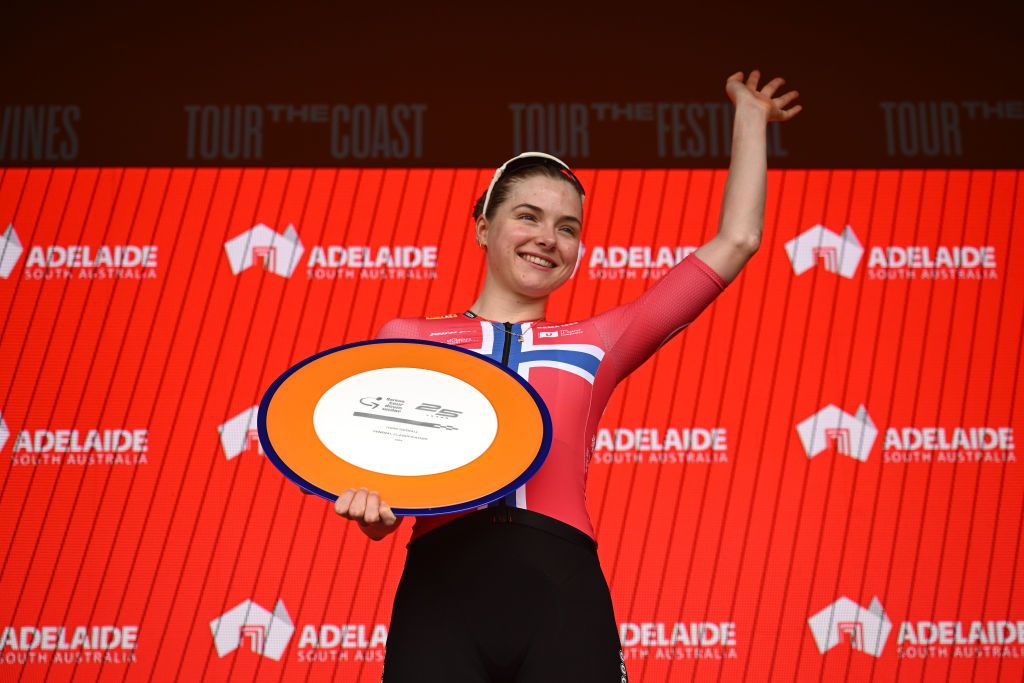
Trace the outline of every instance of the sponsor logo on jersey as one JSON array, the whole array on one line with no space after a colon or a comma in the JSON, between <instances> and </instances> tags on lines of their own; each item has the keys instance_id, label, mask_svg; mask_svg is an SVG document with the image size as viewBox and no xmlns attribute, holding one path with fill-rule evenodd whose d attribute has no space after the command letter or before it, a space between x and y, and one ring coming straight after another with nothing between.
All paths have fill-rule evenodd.
<instances>
[{"instance_id":1,"label":"sponsor logo on jersey","mask_svg":"<svg viewBox=\"0 0 1024 683\"><path fill-rule=\"evenodd\" d=\"M456 313L450 313L445 315L435 316L428 316L424 318L427 320L437 320L455 318L460 317L460 314Z\"/></svg>"},{"instance_id":2,"label":"sponsor logo on jersey","mask_svg":"<svg viewBox=\"0 0 1024 683\"><path fill-rule=\"evenodd\" d=\"M253 652L276 661L280 660L295 630L294 626L282 600L278 600L272 613L253 601L248 599L210 622L211 631L218 656L223 657L244 645Z\"/></svg>"},{"instance_id":3,"label":"sponsor logo on jersey","mask_svg":"<svg viewBox=\"0 0 1024 683\"><path fill-rule=\"evenodd\" d=\"M17 625L0 628L0 664L17 664L50 663L65 664L100 663L107 664L132 663L136 661L135 653L139 630L138 625Z\"/></svg>"},{"instance_id":4,"label":"sponsor logo on jersey","mask_svg":"<svg viewBox=\"0 0 1024 683\"><path fill-rule=\"evenodd\" d=\"M217 427L222 450L227 460L231 460L244 452L256 452L263 456L264 452L259 439L257 426L258 406L254 405L231 418Z\"/></svg>"},{"instance_id":5,"label":"sponsor logo on jersey","mask_svg":"<svg viewBox=\"0 0 1024 683\"><path fill-rule=\"evenodd\" d=\"M644 280L661 278L674 266L691 253L697 250L697 246L639 245L599 245L588 248L588 255L587 259L588 275L591 279L639 279Z\"/></svg>"},{"instance_id":6,"label":"sponsor logo on jersey","mask_svg":"<svg viewBox=\"0 0 1024 683\"><path fill-rule=\"evenodd\" d=\"M931 620L903 620L896 629L895 657L904 658L955 657L976 658L1024 658L1024 619L985 620L931 619ZM880 658L895 627L876 596L866 609L847 597L842 597L807 620L819 652L823 654L842 643L847 643L850 648Z\"/></svg>"},{"instance_id":7,"label":"sponsor logo on jersey","mask_svg":"<svg viewBox=\"0 0 1024 683\"><path fill-rule=\"evenodd\" d=\"M538 329L537 334L538 339L555 339L561 337L567 337L579 335L584 333L583 329L577 327L577 328L558 330L546 330Z\"/></svg>"},{"instance_id":8,"label":"sponsor logo on jersey","mask_svg":"<svg viewBox=\"0 0 1024 683\"><path fill-rule=\"evenodd\" d=\"M1014 431L1010 426L966 426L890 426L885 429L882 440L882 458L884 464L907 463L957 462L972 463L1016 463ZM833 447L838 453L862 462L867 461L880 433L864 405L860 405L852 416L832 403L798 423L796 428L806 455L810 459Z\"/></svg>"},{"instance_id":9,"label":"sponsor logo on jersey","mask_svg":"<svg viewBox=\"0 0 1024 683\"><path fill-rule=\"evenodd\" d=\"M537 339L552 339L576 336L584 334L586 329L578 322L571 322L569 323L554 324L546 323L535 326L536 334Z\"/></svg>"},{"instance_id":10,"label":"sponsor logo on jersey","mask_svg":"<svg viewBox=\"0 0 1024 683\"><path fill-rule=\"evenodd\" d=\"M478 335L475 337L452 337L442 340L445 344L454 345L466 346L469 345L476 345L480 343L480 339Z\"/></svg>"},{"instance_id":11,"label":"sponsor logo on jersey","mask_svg":"<svg viewBox=\"0 0 1024 683\"><path fill-rule=\"evenodd\" d=\"M444 329L428 333L428 339L446 344L470 347L479 347L482 342L482 334L478 324L474 323L469 323L461 329Z\"/></svg>"},{"instance_id":12,"label":"sponsor logo on jersey","mask_svg":"<svg viewBox=\"0 0 1024 683\"><path fill-rule=\"evenodd\" d=\"M699 427L675 428L644 427L599 428L595 434L593 445L593 461L598 464L637 463L662 464L725 463L729 461L727 429L721 426L710 428Z\"/></svg>"},{"instance_id":13,"label":"sponsor logo on jersey","mask_svg":"<svg viewBox=\"0 0 1024 683\"><path fill-rule=\"evenodd\" d=\"M735 622L676 622L650 621L646 622L620 622L619 627L620 642L623 649L623 659L737 659L737 635Z\"/></svg>"},{"instance_id":14,"label":"sponsor logo on jersey","mask_svg":"<svg viewBox=\"0 0 1024 683\"><path fill-rule=\"evenodd\" d=\"M0 452L9 441L11 445L11 463L15 466L54 465L139 465L148 463L149 439L148 429L111 428L105 429L81 429L73 428L39 429L23 428L16 432L12 432L0 411Z\"/></svg>"},{"instance_id":15,"label":"sponsor logo on jersey","mask_svg":"<svg viewBox=\"0 0 1024 683\"><path fill-rule=\"evenodd\" d=\"M81 245L29 245L22 278L31 280L70 279L152 279L156 277L158 264L158 246L153 244ZM9 224L0 237L0 278L9 279L26 248L22 243L13 224Z\"/></svg>"},{"instance_id":16,"label":"sponsor logo on jersey","mask_svg":"<svg viewBox=\"0 0 1024 683\"><path fill-rule=\"evenodd\" d=\"M869 247L862 245L852 227L848 225L839 234L820 224L816 224L784 244L795 275L800 275L820 265L827 271L848 279L853 279L867 252L867 278L871 280L925 280L996 279L998 275L995 246L989 245L912 245L876 245Z\"/></svg>"}]
</instances>

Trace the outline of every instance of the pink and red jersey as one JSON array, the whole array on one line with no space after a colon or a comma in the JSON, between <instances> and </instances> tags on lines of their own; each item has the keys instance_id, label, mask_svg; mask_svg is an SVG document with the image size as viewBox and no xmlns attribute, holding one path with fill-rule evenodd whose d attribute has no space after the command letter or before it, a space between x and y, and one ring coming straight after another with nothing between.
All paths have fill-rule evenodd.
<instances>
[{"instance_id":1,"label":"pink and red jersey","mask_svg":"<svg viewBox=\"0 0 1024 683\"><path fill-rule=\"evenodd\" d=\"M586 477L598 423L614 387L678 332L687 326L723 291L727 283L713 270L692 253L637 299L586 320L564 323L538 321L507 323L486 320L468 312L436 319L394 319L381 326L376 338L402 338L435 341L465 348L504 364L534 387L543 399L551 415L553 431L552 446L541 469L525 484L504 498L506 504L539 512L571 525L594 538L585 498ZM464 513L417 518L413 531L414 539Z\"/></svg>"}]
</instances>

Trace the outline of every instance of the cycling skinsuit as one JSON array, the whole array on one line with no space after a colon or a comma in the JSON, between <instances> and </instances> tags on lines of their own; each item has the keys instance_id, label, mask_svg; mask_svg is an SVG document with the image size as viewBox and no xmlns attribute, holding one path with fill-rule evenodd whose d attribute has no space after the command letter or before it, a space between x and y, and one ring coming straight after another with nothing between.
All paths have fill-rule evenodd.
<instances>
[{"instance_id":1,"label":"cycling skinsuit","mask_svg":"<svg viewBox=\"0 0 1024 683\"><path fill-rule=\"evenodd\" d=\"M406 338L436 341L469 349L506 365L530 383L540 394L551 414L553 430L552 446L542 467L526 484L507 496L507 505L533 510L573 526L593 538L594 533L585 502L586 475L598 423L614 387L672 337L688 325L725 287L724 279L692 253L634 301L586 320L568 323L551 323L542 321L507 323L488 321L467 312L434 319L395 319L382 326L376 338ZM459 514L419 517L413 531L413 540Z\"/></svg>"},{"instance_id":2,"label":"cycling skinsuit","mask_svg":"<svg viewBox=\"0 0 1024 683\"><path fill-rule=\"evenodd\" d=\"M395 319L383 325L376 337L422 339L459 346L492 358L518 373L536 389L552 414L553 442L544 464L528 482L501 500L469 512L417 518L395 600L384 668L384 681L627 681L609 590L601 571L585 499L586 476L598 422L615 386L688 324L720 294L727 283L692 253L637 299L587 320L568 323L487 321L469 312L432 319Z\"/></svg>"}]
</instances>

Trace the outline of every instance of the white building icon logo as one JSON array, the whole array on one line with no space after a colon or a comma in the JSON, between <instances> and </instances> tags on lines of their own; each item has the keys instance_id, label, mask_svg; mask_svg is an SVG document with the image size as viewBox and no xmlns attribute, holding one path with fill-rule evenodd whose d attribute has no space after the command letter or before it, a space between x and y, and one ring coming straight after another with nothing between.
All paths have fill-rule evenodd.
<instances>
[{"instance_id":1,"label":"white building icon logo","mask_svg":"<svg viewBox=\"0 0 1024 683\"><path fill-rule=\"evenodd\" d=\"M5 421L2 416L2 412L0 412L0 450L2 450L8 439L10 434L9 430Z\"/></svg>"},{"instance_id":2,"label":"white building icon logo","mask_svg":"<svg viewBox=\"0 0 1024 683\"><path fill-rule=\"evenodd\" d=\"M232 272L236 275L257 263L261 263L264 269L282 277L290 277L300 262L304 248L293 225L289 224L284 233L277 233L265 224L260 223L243 233L229 240L224 245Z\"/></svg>"},{"instance_id":3,"label":"white building icon logo","mask_svg":"<svg viewBox=\"0 0 1024 683\"><path fill-rule=\"evenodd\" d=\"M247 642L250 650L260 655L279 661L294 632L295 628L282 601L278 600L273 613L267 610L251 600L247 600L210 622L210 626L218 656L223 657Z\"/></svg>"},{"instance_id":4,"label":"white building icon logo","mask_svg":"<svg viewBox=\"0 0 1024 683\"><path fill-rule=\"evenodd\" d=\"M786 243L785 248L791 262L795 274L799 275L812 268L821 260L826 270L846 278L853 278L865 249L859 242L851 227L848 224L840 235L822 225L817 224Z\"/></svg>"},{"instance_id":5,"label":"white building icon logo","mask_svg":"<svg viewBox=\"0 0 1024 683\"><path fill-rule=\"evenodd\" d=\"M255 448L261 455L264 451L259 441L257 425L258 406L254 405L233 417L218 427L222 449L227 460L231 460L243 453Z\"/></svg>"},{"instance_id":6,"label":"white building icon logo","mask_svg":"<svg viewBox=\"0 0 1024 683\"><path fill-rule=\"evenodd\" d=\"M7 279L10 275L21 256L24 250L19 238L14 228L13 224L9 224L6 229L0 237L0 278Z\"/></svg>"},{"instance_id":7,"label":"white building icon logo","mask_svg":"<svg viewBox=\"0 0 1024 683\"><path fill-rule=\"evenodd\" d=\"M819 651L823 654L837 645L845 639L849 642L851 648L877 657L881 655L887 640L893 627L878 598L874 597L867 610L847 597L842 597L807 620Z\"/></svg>"},{"instance_id":8,"label":"white building icon logo","mask_svg":"<svg viewBox=\"0 0 1024 683\"><path fill-rule=\"evenodd\" d=\"M860 405L856 413L852 415L830 404L801 422L796 427L804 449L809 459L828 449L829 445L834 443L836 450L842 454L862 462L867 460L879 431L868 414L865 405Z\"/></svg>"}]
</instances>

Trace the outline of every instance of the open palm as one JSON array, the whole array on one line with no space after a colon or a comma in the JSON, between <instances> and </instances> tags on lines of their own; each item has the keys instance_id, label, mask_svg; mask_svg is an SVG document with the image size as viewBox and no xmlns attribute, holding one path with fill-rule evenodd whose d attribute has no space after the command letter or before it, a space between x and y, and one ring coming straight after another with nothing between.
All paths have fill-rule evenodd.
<instances>
[{"instance_id":1,"label":"open palm","mask_svg":"<svg viewBox=\"0 0 1024 683\"><path fill-rule=\"evenodd\" d=\"M752 70L745 81L743 72L736 72L729 77L726 82L726 92L730 99L737 108L748 105L753 105L765 112L768 121L787 121L797 115L803 108L799 105L787 108L800 94L794 90L775 98L775 93L786 81L780 77L774 78L758 90L758 85L761 73L757 70Z\"/></svg>"}]
</instances>

